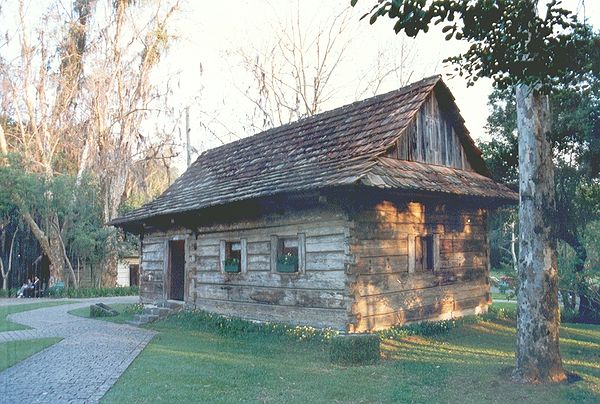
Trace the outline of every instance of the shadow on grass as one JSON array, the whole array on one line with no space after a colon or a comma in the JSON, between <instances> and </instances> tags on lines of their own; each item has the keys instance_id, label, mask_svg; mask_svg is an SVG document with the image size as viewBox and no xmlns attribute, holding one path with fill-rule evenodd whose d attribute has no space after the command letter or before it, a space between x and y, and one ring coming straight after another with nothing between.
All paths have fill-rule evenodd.
<instances>
[{"instance_id":1,"label":"shadow on grass","mask_svg":"<svg viewBox=\"0 0 600 404\"><path fill-rule=\"evenodd\" d=\"M600 401L600 370L594 361L600 327L569 325L562 348L566 367L581 377L579 382L550 386L526 386L510 382L510 373L514 360L514 324L508 320L474 324L455 329L442 336L425 338L413 336L397 341L386 340L382 343L384 359L379 364L361 367L344 367L331 364L328 359L328 347L325 343L293 341L287 338L249 333L235 336L226 336L210 330L195 330L172 319L149 326L159 333L105 397L105 402L172 402L176 401L211 402L217 401L312 402L475 402L505 401L526 402Z\"/></svg>"}]
</instances>

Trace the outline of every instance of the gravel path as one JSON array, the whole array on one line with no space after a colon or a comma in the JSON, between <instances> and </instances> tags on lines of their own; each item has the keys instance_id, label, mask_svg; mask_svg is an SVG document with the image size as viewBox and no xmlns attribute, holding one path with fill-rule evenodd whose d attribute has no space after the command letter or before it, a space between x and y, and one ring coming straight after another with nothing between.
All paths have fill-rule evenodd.
<instances>
[{"instance_id":1,"label":"gravel path","mask_svg":"<svg viewBox=\"0 0 600 404\"><path fill-rule=\"evenodd\" d=\"M96 403L105 394L156 333L144 329L97 320L91 320L71 315L66 312L76 308L88 306L94 302L113 303L134 303L139 301L139 297L114 297L112 298L78 299L79 303L69 304L39 309L10 315L8 320L33 327L29 330L0 332L0 342L51 337L63 337L62 341L37 353L0 373L0 400L4 403Z\"/></svg>"}]
</instances>

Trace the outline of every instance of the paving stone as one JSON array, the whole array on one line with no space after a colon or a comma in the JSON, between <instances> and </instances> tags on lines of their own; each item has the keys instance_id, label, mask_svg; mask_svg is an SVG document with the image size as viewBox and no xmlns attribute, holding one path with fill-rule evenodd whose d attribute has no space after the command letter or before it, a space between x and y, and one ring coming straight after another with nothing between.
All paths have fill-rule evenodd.
<instances>
[{"instance_id":1,"label":"paving stone","mask_svg":"<svg viewBox=\"0 0 600 404\"><path fill-rule=\"evenodd\" d=\"M136 303L140 299L135 297L88 299L79 303L43 308L10 315L8 320L32 327L31 330L0 332L0 341L26 340L50 337L63 337L62 341L37 353L0 373L0 395L2 403L94 403L99 401L152 338L155 332L130 326L72 316L66 312L81 307L86 307L99 301L106 304L119 303ZM19 303L28 303L28 300L20 299ZM0 302L0 305L7 305L7 302Z\"/></svg>"}]
</instances>

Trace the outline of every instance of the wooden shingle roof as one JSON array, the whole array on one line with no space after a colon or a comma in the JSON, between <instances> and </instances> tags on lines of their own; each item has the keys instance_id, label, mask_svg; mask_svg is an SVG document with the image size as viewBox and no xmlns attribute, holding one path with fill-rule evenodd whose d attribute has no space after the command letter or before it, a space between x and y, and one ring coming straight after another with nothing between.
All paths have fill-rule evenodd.
<instances>
[{"instance_id":1,"label":"wooden shingle roof","mask_svg":"<svg viewBox=\"0 0 600 404\"><path fill-rule=\"evenodd\" d=\"M111 222L114 226L139 221L155 216L175 214L270 195L360 183L367 186L413 191L438 192L494 199L515 200L515 194L505 187L484 176L486 168L479 152L465 128L461 141L472 167L480 168L481 174L425 164L383 158L384 154L402 133L427 97L437 87L451 94L438 75L412 84L395 91L351 104L279 127L206 151L162 194L153 201Z\"/></svg>"}]
</instances>

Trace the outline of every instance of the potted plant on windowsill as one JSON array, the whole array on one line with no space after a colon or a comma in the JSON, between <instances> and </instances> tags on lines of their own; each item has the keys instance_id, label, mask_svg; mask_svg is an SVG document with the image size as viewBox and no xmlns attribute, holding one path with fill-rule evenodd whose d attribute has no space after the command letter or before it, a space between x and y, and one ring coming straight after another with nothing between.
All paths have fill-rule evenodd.
<instances>
[{"instance_id":1,"label":"potted plant on windowsill","mask_svg":"<svg viewBox=\"0 0 600 404\"><path fill-rule=\"evenodd\" d=\"M298 268L298 256L287 253L287 254L279 256L277 260L277 272L286 273L293 273L297 272Z\"/></svg>"},{"instance_id":2,"label":"potted plant on windowsill","mask_svg":"<svg viewBox=\"0 0 600 404\"><path fill-rule=\"evenodd\" d=\"M224 261L224 271L228 273L236 273L240 272L240 260L236 258L229 258Z\"/></svg>"}]
</instances>

